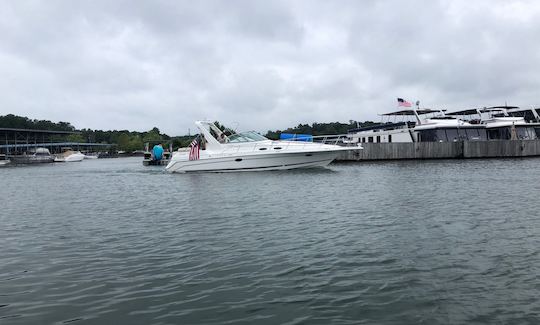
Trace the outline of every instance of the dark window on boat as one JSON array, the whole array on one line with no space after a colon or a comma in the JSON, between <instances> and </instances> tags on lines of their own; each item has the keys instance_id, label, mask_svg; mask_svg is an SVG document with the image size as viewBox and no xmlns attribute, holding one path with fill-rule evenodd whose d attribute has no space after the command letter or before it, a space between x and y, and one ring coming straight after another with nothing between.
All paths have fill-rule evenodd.
<instances>
[{"instance_id":1,"label":"dark window on boat","mask_svg":"<svg viewBox=\"0 0 540 325\"><path fill-rule=\"evenodd\" d=\"M466 129L460 128L458 130L459 139L460 141L464 141L468 139L467 134L467 133Z\"/></svg>"},{"instance_id":2,"label":"dark window on boat","mask_svg":"<svg viewBox=\"0 0 540 325\"><path fill-rule=\"evenodd\" d=\"M484 129L471 128L467 128L466 130L467 136L467 140L472 141L485 141L486 139L486 133Z\"/></svg>"},{"instance_id":3,"label":"dark window on boat","mask_svg":"<svg viewBox=\"0 0 540 325\"><path fill-rule=\"evenodd\" d=\"M376 137L377 143L380 143L381 141L381 137L379 136Z\"/></svg>"},{"instance_id":4,"label":"dark window on boat","mask_svg":"<svg viewBox=\"0 0 540 325\"><path fill-rule=\"evenodd\" d=\"M502 128L498 128L488 129L487 131L487 135L489 140L509 140L510 138L510 128L508 127L504 127Z\"/></svg>"},{"instance_id":5,"label":"dark window on boat","mask_svg":"<svg viewBox=\"0 0 540 325\"><path fill-rule=\"evenodd\" d=\"M538 115L540 115L540 108L536 109L535 110Z\"/></svg>"},{"instance_id":6,"label":"dark window on boat","mask_svg":"<svg viewBox=\"0 0 540 325\"><path fill-rule=\"evenodd\" d=\"M392 136L390 133L388 136L388 142L391 143L392 141Z\"/></svg>"},{"instance_id":7,"label":"dark window on boat","mask_svg":"<svg viewBox=\"0 0 540 325\"><path fill-rule=\"evenodd\" d=\"M445 130L443 129L438 129L440 130L436 130L436 133L437 137L435 141L440 142L444 142L448 141Z\"/></svg>"},{"instance_id":8,"label":"dark window on boat","mask_svg":"<svg viewBox=\"0 0 540 325\"><path fill-rule=\"evenodd\" d=\"M540 128L534 128L535 134L536 132L536 137L539 138L540 138Z\"/></svg>"},{"instance_id":9,"label":"dark window on boat","mask_svg":"<svg viewBox=\"0 0 540 325\"><path fill-rule=\"evenodd\" d=\"M438 141L437 138L437 134L436 130L423 130L419 132L420 136L420 142L434 142Z\"/></svg>"},{"instance_id":10,"label":"dark window on boat","mask_svg":"<svg viewBox=\"0 0 540 325\"><path fill-rule=\"evenodd\" d=\"M283 148L280 147L274 147L275 150L279 150Z\"/></svg>"},{"instance_id":11,"label":"dark window on boat","mask_svg":"<svg viewBox=\"0 0 540 325\"><path fill-rule=\"evenodd\" d=\"M456 129L446 129L446 133L447 141L450 142L455 142L459 140L458 130Z\"/></svg>"},{"instance_id":12,"label":"dark window on boat","mask_svg":"<svg viewBox=\"0 0 540 325\"><path fill-rule=\"evenodd\" d=\"M536 133L534 128L532 127L528 127L528 132L531 140L537 140L538 138L537 134Z\"/></svg>"},{"instance_id":13,"label":"dark window on boat","mask_svg":"<svg viewBox=\"0 0 540 325\"><path fill-rule=\"evenodd\" d=\"M267 148L259 148L259 150L267 150Z\"/></svg>"},{"instance_id":14,"label":"dark window on boat","mask_svg":"<svg viewBox=\"0 0 540 325\"><path fill-rule=\"evenodd\" d=\"M531 140L536 138L535 135L535 133L533 129L529 127L516 127L516 134L518 139L521 140Z\"/></svg>"},{"instance_id":15,"label":"dark window on boat","mask_svg":"<svg viewBox=\"0 0 540 325\"><path fill-rule=\"evenodd\" d=\"M373 143L373 137L368 137L368 141L369 143Z\"/></svg>"},{"instance_id":16,"label":"dark window on boat","mask_svg":"<svg viewBox=\"0 0 540 325\"><path fill-rule=\"evenodd\" d=\"M365 143L366 142L366 138L364 136L362 139L362 143Z\"/></svg>"},{"instance_id":17,"label":"dark window on boat","mask_svg":"<svg viewBox=\"0 0 540 325\"><path fill-rule=\"evenodd\" d=\"M535 121L535 117L532 111L533 110L529 110L525 111L524 117L526 121L530 122L534 122Z\"/></svg>"}]
</instances>

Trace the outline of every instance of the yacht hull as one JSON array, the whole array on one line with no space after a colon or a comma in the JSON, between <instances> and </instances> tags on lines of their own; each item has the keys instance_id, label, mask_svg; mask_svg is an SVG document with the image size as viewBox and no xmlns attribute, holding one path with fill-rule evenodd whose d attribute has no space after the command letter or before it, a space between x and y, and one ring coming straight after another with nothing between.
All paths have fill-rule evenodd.
<instances>
[{"instance_id":1,"label":"yacht hull","mask_svg":"<svg viewBox=\"0 0 540 325\"><path fill-rule=\"evenodd\" d=\"M179 173L192 172L233 172L254 171L277 170L284 170L304 168L324 167L331 163L337 156L339 151L324 151L320 152L275 153L270 154L246 155L215 157L201 157L201 159L191 161L187 159L187 153L177 154L166 167L167 171Z\"/></svg>"}]
</instances>

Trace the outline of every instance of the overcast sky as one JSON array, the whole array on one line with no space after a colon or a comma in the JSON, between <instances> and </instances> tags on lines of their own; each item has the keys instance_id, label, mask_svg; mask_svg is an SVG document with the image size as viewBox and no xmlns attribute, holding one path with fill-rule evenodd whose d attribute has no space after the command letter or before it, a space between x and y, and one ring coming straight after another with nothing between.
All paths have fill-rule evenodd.
<instances>
[{"instance_id":1,"label":"overcast sky","mask_svg":"<svg viewBox=\"0 0 540 325\"><path fill-rule=\"evenodd\" d=\"M380 120L376 114L395 110L397 96L412 101L420 100L422 106L453 109L509 103L523 106L540 105L540 3L536 1L459 0L445 1L273 1L97 1L13 1L0 1L0 116L10 113L40 119L70 122L78 128L148 130L155 126L172 135L186 134L195 119L218 120L241 130L252 129L261 131L281 129L303 123L357 120Z\"/></svg>"}]
</instances>

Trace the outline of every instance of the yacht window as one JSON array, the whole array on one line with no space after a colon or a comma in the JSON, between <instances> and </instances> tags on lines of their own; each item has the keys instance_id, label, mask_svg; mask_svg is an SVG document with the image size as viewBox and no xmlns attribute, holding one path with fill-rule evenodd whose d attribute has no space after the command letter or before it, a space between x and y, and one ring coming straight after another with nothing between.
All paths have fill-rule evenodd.
<instances>
[{"instance_id":1,"label":"yacht window","mask_svg":"<svg viewBox=\"0 0 540 325\"><path fill-rule=\"evenodd\" d=\"M540 128L534 128L535 134L536 132L536 137L539 138L540 138Z\"/></svg>"},{"instance_id":2,"label":"yacht window","mask_svg":"<svg viewBox=\"0 0 540 325\"><path fill-rule=\"evenodd\" d=\"M509 140L510 138L510 132L509 127L503 127L505 128L500 128L488 129L487 131L488 139L491 140Z\"/></svg>"},{"instance_id":3,"label":"yacht window","mask_svg":"<svg viewBox=\"0 0 540 325\"><path fill-rule=\"evenodd\" d=\"M537 140L538 138L534 129L535 128L529 127L527 128L529 136L531 140Z\"/></svg>"},{"instance_id":4,"label":"yacht window","mask_svg":"<svg viewBox=\"0 0 540 325\"><path fill-rule=\"evenodd\" d=\"M524 117L526 121L533 122L535 119L535 117L532 111L530 110L526 110L528 111L525 111Z\"/></svg>"},{"instance_id":5,"label":"yacht window","mask_svg":"<svg viewBox=\"0 0 540 325\"><path fill-rule=\"evenodd\" d=\"M445 130L443 129L438 129L440 130L436 130L436 139L434 141L440 142L444 142L448 141Z\"/></svg>"},{"instance_id":6,"label":"yacht window","mask_svg":"<svg viewBox=\"0 0 540 325\"><path fill-rule=\"evenodd\" d=\"M268 140L268 139L254 131L247 131L249 132L244 132L231 135L228 137L230 143L251 142Z\"/></svg>"},{"instance_id":7,"label":"yacht window","mask_svg":"<svg viewBox=\"0 0 540 325\"><path fill-rule=\"evenodd\" d=\"M529 128L530 129L532 128L522 127L516 127L516 134L518 139L521 140L528 140L533 139L533 135L531 135L535 132L529 132Z\"/></svg>"},{"instance_id":8,"label":"yacht window","mask_svg":"<svg viewBox=\"0 0 540 325\"><path fill-rule=\"evenodd\" d=\"M380 143L381 141L381 137L379 136L377 136L377 143Z\"/></svg>"},{"instance_id":9,"label":"yacht window","mask_svg":"<svg viewBox=\"0 0 540 325\"><path fill-rule=\"evenodd\" d=\"M391 143L392 141L392 136L390 133L388 136L388 142Z\"/></svg>"},{"instance_id":10,"label":"yacht window","mask_svg":"<svg viewBox=\"0 0 540 325\"><path fill-rule=\"evenodd\" d=\"M447 141L450 142L457 142L459 139L459 137L457 129L447 129L446 132Z\"/></svg>"},{"instance_id":11,"label":"yacht window","mask_svg":"<svg viewBox=\"0 0 540 325\"><path fill-rule=\"evenodd\" d=\"M480 131L484 131L482 130L474 128L468 128L466 129L467 139L470 141L476 141L485 140L485 132L484 132L484 136L481 135Z\"/></svg>"},{"instance_id":12,"label":"yacht window","mask_svg":"<svg viewBox=\"0 0 540 325\"><path fill-rule=\"evenodd\" d=\"M434 142L438 141L437 136L437 130L423 130L419 132L420 138L419 142Z\"/></svg>"},{"instance_id":13,"label":"yacht window","mask_svg":"<svg viewBox=\"0 0 540 325\"><path fill-rule=\"evenodd\" d=\"M466 129L459 128L458 130L459 140L462 141L466 140L468 139L467 134L467 133Z\"/></svg>"},{"instance_id":14,"label":"yacht window","mask_svg":"<svg viewBox=\"0 0 540 325\"><path fill-rule=\"evenodd\" d=\"M369 143L373 143L373 137L368 137L368 141Z\"/></svg>"}]
</instances>

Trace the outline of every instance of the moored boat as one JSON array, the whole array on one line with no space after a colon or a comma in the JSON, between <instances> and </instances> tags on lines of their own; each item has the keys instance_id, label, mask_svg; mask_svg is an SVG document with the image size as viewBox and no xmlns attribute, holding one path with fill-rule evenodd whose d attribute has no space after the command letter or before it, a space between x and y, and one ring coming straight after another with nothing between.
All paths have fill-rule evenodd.
<instances>
[{"instance_id":1,"label":"moored boat","mask_svg":"<svg viewBox=\"0 0 540 325\"><path fill-rule=\"evenodd\" d=\"M326 166L336 158L341 151L363 149L359 146L347 147L331 144L300 141L272 141L253 131L239 133L228 135L211 122L197 121L196 125L200 131L200 136L193 141L190 149L182 148L175 152L165 170L171 172L226 172L247 171L284 170L302 168L322 167Z\"/></svg>"},{"instance_id":2,"label":"moored boat","mask_svg":"<svg viewBox=\"0 0 540 325\"><path fill-rule=\"evenodd\" d=\"M81 161L86 158L85 157L84 153L83 155L80 151L74 151L70 149L68 149L61 154L57 155L54 160L56 162L77 162Z\"/></svg>"},{"instance_id":3,"label":"moored boat","mask_svg":"<svg viewBox=\"0 0 540 325\"><path fill-rule=\"evenodd\" d=\"M11 161L16 164L24 164L45 163L51 163L54 161L54 157L50 153L50 151L46 148L38 147L32 153L28 154L17 155L11 156Z\"/></svg>"},{"instance_id":4,"label":"moored boat","mask_svg":"<svg viewBox=\"0 0 540 325\"><path fill-rule=\"evenodd\" d=\"M12 162L8 159L7 159L6 155L2 155L4 154L0 155L0 167L9 165Z\"/></svg>"}]
</instances>

